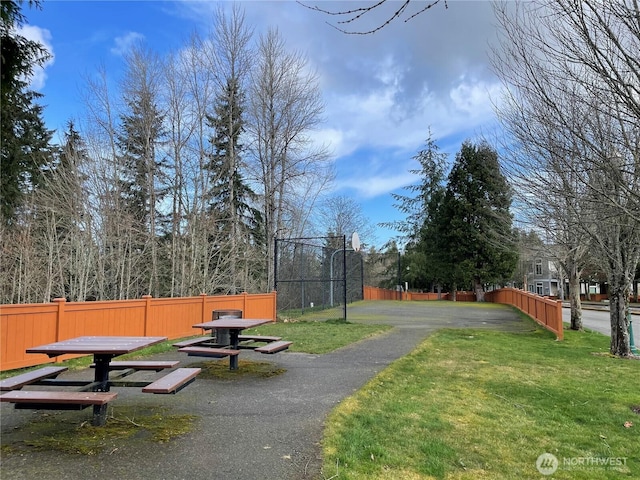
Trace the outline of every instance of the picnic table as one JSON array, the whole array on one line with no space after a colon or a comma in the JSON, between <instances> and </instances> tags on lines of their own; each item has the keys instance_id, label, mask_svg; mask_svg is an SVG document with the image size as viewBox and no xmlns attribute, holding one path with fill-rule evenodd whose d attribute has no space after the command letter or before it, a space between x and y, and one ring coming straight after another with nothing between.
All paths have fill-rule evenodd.
<instances>
[{"instance_id":1,"label":"picnic table","mask_svg":"<svg viewBox=\"0 0 640 480\"><path fill-rule=\"evenodd\" d=\"M280 337L241 336L240 332L245 329L256 327L273 321L269 319L247 319L228 317L222 317L216 320L195 324L192 328L200 328L204 330L211 330L213 335L206 337L201 337L176 343L174 346L178 347L180 351L192 356L204 356L218 358L229 357L230 370L238 370L238 356L242 348L251 348L261 353L275 353L288 348L292 342L282 341ZM229 333L229 341L227 345L218 343L218 339L224 336L213 334L218 329ZM263 342L268 344L261 347L255 346L241 345L240 341Z\"/></svg>"},{"instance_id":2,"label":"picnic table","mask_svg":"<svg viewBox=\"0 0 640 480\"><path fill-rule=\"evenodd\" d=\"M180 368L153 382L147 381L125 381L121 379L143 369L158 371L175 367L179 361L112 361L115 357L151 346L166 340L167 337L93 336L84 336L29 348L25 352L45 354L51 358L65 354L92 354L94 362L92 366L95 370L93 381L64 380L56 378L67 367L47 367L3 380L0 384L0 391L10 391L0 397L0 401L14 403L16 408L31 409L80 409L93 406L93 425L105 425L107 404L118 396L110 390L112 386L125 387L141 387L144 393L175 393L193 381L201 369L195 368ZM74 391L63 391L21 390L27 385L42 385L60 387L79 387Z\"/></svg>"}]
</instances>

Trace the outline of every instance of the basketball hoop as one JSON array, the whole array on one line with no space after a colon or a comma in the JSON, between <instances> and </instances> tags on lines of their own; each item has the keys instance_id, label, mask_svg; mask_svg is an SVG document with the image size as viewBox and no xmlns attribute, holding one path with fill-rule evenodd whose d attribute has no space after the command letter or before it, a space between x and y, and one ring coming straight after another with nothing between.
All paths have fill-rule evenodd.
<instances>
[{"instance_id":1,"label":"basketball hoop","mask_svg":"<svg viewBox=\"0 0 640 480\"><path fill-rule=\"evenodd\" d=\"M357 233L358 232L353 232L351 239L351 245L354 251L356 252L360 251L361 245L359 237Z\"/></svg>"}]
</instances>

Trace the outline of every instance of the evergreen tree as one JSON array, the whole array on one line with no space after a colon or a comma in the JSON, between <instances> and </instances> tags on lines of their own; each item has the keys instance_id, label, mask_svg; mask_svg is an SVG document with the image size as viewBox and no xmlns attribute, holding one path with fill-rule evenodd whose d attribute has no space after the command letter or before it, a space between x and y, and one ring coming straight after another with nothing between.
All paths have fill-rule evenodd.
<instances>
[{"instance_id":1,"label":"evergreen tree","mask_svg":"<svg viewBox=\"0 0 640 480\"><path fill-rule=\"evenodd\" d=\"M405 239L410 242L418 242L423 225L431 223L437 205L442 197L444 190L446 154L440 152L438 147L430 131L424 147L413 157L419 164L421 168L408 171L413 174L420 177L420 181L407 187L409 194L404 194L391 193L395 202L393 206L406 215L404 220L384 224L382 225L400 232Z\"/></svg>"},{"instance_id":2,"label":"evergreen tree","mask_svg":"<svg viewBox=\"0 0 640 480\"><path fill-rule=\"evenodd\" d=\"M121 258L126 258L130 277L126 282L130 291L125 295L138 297L144 294L161 295L160 275L162 258L159 253L159 239L163 229L163 218L159 209L166 191L164 187L166 164L158 149L163 136L163 115L157 105L159 94L158 76L161 69L161 63L153 53L138 45L129 52L126 57L127 69L123 83L123 96L126 100L127 110L121 116L121 125L116 141L120 152L119 165L119 183L120 209L117 213L119 225L114 233L119 232L111 241L119 245ZM121 243L123 234L129 237L125 245Z\"/></svg>"},{"instance_id":3,"label":"evergreen tree","mask_svg":"<svg viewBox=\"0 0 640 480\"><path fill-rule=\"evenodd\" d=\"M395 241L392 240L383 246L385 253L382 260L383 268L382 277L384 278L376 285L382 288L393 289L395 290L403 281L402 274L401 256L397 245Z\"/></svg>"},{"instance_id":4,"label":"evergreen tree","mask_svg":"<svg viewBox=\"0 0 640 480\"><path fill-rule=\"evenodd\" d=\"M163 166L156 160L156 146L162 131L162 118L156 106L148 95L143 95L128 102L129 112L121 116L122 126L121 131L118 137L118 143L121 153L122 170L121 175L121 191L127 213L144 225L148 226L152 214L151 210L156 208L155 201L157 192L155 182Z\"/></svg>"},{"instance_id":5,"label":"evergreen tree","mask_svg":"<svg viewBox=\"0 0 640 480\"><path fill-rule=\"evenodd\" d=\"M207 117L209 125L215 130L215 134L210 140L213 150L205 167L212 172L212 184L207 194L210 212L217 222L215 241L220 245L219 254L229 258L229 293L236 293L239 269L236 260L253 245L261 245L261 214L252 204L256 199L256 195L243 179L241 168L242 153L245 147L240 142L240 137L244 130L244 98L238 79L229 76L224 90L217 96L213 115Z\"/></svg>"},{"instance_id":6,"label":"evergreen tree","mask_svg":"<svg viewBox=\"0 0 640 480\"><path fill-rule=\"evenodd\" d=\"M407 241L402 262L402 272L404 280L410 284L411 288L428 288L433 289L435 285L439 285L442 277L441 258L436 249L437 232L436 227L436 217L443 199L445 188L444 183L446 178L445 173L447 155L441 152L430 132L424 147L413 157L420 165L419 169L410 170L411 173L420 177L420 181L406 188L412 195L392 194L395 201L394 206L407 216L404 220L391 223L385 225L400 232Z\"/></svg>"},{"instance_id":7,"label":"evergreen tree","mask_svg":"<svg viewBox=\"0 0 640 480\"><path fill-rule=\"evenodd\" d=\"M478 301L484 301L484 284L502 281L511 275L516 266L517 258L516 243L513 238L512 217L510 213L511 197L510 187L500 170L497 152L485 143L476 146L466 140L457 156L449 178L439 220L439 248L448 267L450 281L454 287L473 284Z\"/></svg>"},{"instance_id":8,"label":"evergreen tree","mask_svg":"<svg viewBox=\"0 0 640 480\"><path fill-rule=\"evenodd\" d=\"M0 95L1 120L0 141L0 195L2 199L1 216L3 224L8 225L12 224L26 194L39 186L42 180L42 167L51 160L50 144L52 132L46 129L42 118L43 107L35 102L42 97L39 93L29 90L28 79L32 74L34 67L41 65L49 58L49 54L43 46L16 33L17 28L25 24L26 19L21 10L21 3L13 0L3 0L0 4L1 91ZM39 1L32 1L31 5L40 6Z\"/></svg>"}]
</instances>

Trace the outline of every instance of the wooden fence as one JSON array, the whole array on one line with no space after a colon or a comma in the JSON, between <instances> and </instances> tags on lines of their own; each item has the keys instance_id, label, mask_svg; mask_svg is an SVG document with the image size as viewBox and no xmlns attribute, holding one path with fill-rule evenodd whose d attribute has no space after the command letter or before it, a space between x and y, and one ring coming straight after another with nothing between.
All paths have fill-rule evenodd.
<instances>
[{"instance_id":1,"label":"wooden fence","mask_svg":"<svg viewBox=\"0 0 640 480\"><path fill-rule=\"evenodd\" d=\"M82 302L67 302L63 299L56 299L53 303L38 304L0 305L0 371L37 365L54 361L43 355L25 353L27 348L80 336L112 335L117 336L165 336L171 339L199 334L199 330L194 330L191 325L212 320L212 310L241 309L245 318L266 318L276 321L276 292L267 294L248 294L217 296L201 295L197 297L175 298L154 298L147 296L137 300ZM57 361L73 357L69 356L57 357Z\"/></svg>"},{"instance_id":2,"label":"wooden fence","mask_svg":"<svg viewBox=\"0 0 640 480\"><path fill-rule=\"evenodd\" d=\"M364 300L398 300L419 301L452 300L451 293L431 293L403 292L394 290L368 286L364 286ZM475 293L460 291L456 293L456 301L465 302L475 302Z\"/></svg>"},{"instance_id":3,"label":"wooden fence","mask_svg":"<svg viewBox=\"0 0 640 480\"><path fill-rule=\"evenodd\" d=\"M542 326L556 334L558 340L563 340L562 306L562 302L558 300L553 300L528 292L511 288L505 288L485 293L485 300L489 302L507 304L512 305L528 315ZM364 286L364 300L401 300L418 301L451 300L450 293L444 293L439 296L435 293L424 293L402 292L374 287ZM456 292L456 301L465 302L475 302L475 292Z\"/></svg>"},{"instance_id":4,"label":"wooden fence","mask_svg":"<svg viewBox=\"0 0 640 480\"><path fill-rule=\"evenodd\" d=\"M486 301L497 303L508 304L514 306L529 316L542 326L556 334L557 340L563 340L562 302L559 300L554 300L521 290L510 288L503 288L495 291L486 292L485 297Z\"/></svg>"},{"instance_id":5,"label":"wooden fence","mask_svg":"<svg viewBox=\"0 0 640 480\"><path fill-rule=\"evenodd\" d=\"M364 286L363 291L363 300L402 300L402 292L394 290L368 286Z\"/></svg>"}]
</instances>

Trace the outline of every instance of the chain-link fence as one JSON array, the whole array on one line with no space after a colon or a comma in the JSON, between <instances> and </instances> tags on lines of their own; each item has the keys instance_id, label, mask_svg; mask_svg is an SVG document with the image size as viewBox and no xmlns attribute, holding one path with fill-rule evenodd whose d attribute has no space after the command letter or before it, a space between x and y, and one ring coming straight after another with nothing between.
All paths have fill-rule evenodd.
<instances>
[{"instance_id":1,"label":"chain-link fence","mask_svg":"<svg viewBox=\"0 0 640 480\"><path fill-rule=\"evenodd\" d=\"M329 236L325 237L276 239L275 264L275 287L277 291L277 312L294 311L305 311L311 309L324 309L339 306L343 307L343 316L346 320L346 305L351 302L363 299L363 286L364 267L362 255L347 246L345 236Z\"/></svg>"}]
</instances>

